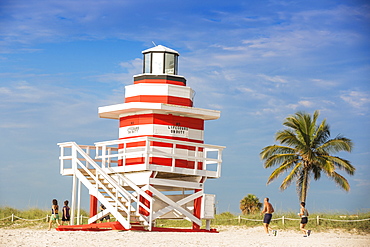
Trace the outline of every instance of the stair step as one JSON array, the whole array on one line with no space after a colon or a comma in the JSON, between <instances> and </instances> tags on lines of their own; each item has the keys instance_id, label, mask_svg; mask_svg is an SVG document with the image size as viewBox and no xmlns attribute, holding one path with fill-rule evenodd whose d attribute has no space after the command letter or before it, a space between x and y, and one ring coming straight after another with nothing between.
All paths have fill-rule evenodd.
<instances>
[{"instance_id":1,"label":"stair step","mask_svg":"<svg viewBox=\"0 0 370 247\"><path fill-rule=\"evenodd\" d=\"M107 195L102 195L106 198L113 198L111 196ZM120 196L116 198L121 199L124 198ZM111 199L114 201L116 200Z\"/></svg>"},{"instance_id":2,"label":"stair step","mask_svg":"<svg viewBox=\"0 0 370 247\"><path fill-rule=\"evenodd\" d=\"M87 171L85 171L85 169L80 168L78 169L82 174L87 175L88 175ZM96 174L96 170L94 169L88 169L91 173L95 175Z\"/></svg>"}]
</instances>

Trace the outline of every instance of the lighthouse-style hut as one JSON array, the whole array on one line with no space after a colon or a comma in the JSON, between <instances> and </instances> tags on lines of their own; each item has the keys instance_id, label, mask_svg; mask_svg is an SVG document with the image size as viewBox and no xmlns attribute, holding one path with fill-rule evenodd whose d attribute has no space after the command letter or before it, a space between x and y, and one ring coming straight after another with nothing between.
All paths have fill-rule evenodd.
<instances>
[{"instance_id":1,"label":"lighthouse-style hut","mask_svg":"<svg viewBox=\"0 0 370 247\"><path fill-rule=\"evenodd\" d=\"M186 219L192 222L194 231L201 230L202 219L206 219L206 229L210 230L209 222L214 216L215 195L204 194L204 185L206 180L220 177L222 146L204 144L204 121L219 119L220 111L197 108L193 107L194 91L187 85L185 77L178 75L178 51L159 45L143 51L143 73L134 76L134 84L125 87L125 103L99 107L99 117L119 120L119 140L98 142L93 146L78 145L74 142L60 143L61 151L61 174L73 176L72 201L72 215L79 211L81 183L88 188L90 196L90 216L89 223L93 224L106 215L111 214L118 221L109 225L114 229L142 229L153 230L155 220L161 218ZM99 202L105 206L105 210L98 212L97 207ZM95 229L101 224L94 224ZM77 225L81 222L77 218Z\"/></svg>"}]
</instances>

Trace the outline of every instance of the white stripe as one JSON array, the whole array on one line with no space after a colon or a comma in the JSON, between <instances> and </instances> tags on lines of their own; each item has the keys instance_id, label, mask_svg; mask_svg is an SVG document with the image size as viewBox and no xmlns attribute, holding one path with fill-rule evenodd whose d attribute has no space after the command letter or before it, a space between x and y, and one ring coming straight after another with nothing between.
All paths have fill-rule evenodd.
<instances>
[{"instance_id":1,"label":"white stripe","mask_svg":"<svg viewBox=\"0 0 370 247\"><path fill-rule=\"evenodd\" d=\"M156 153L156 157L162 153L163 155L167 155L172 154L172 148L168 147L165 147L151 146L150 149L151 152L155 152ZM180 148L176 148L175 150L175 154L178 155L184 155L192 157L195 157L195 151ZM126 154L128 154L138 152L144 152L145 150L145 146L141 146L143 147L134 147L126 148L125 150ZM198 158L204 157L203 156L203 151L198 151ZM123 153L123 148L118 151L119 153Z\"/></svg>"},{"instance_id":2,"label":"white stripe","mask_svg":"<svg viewBox=\"0 0 370 247\"><path fill-rule=\"evenodd\" d=\"M148 124L146 125L136 125L124 127L119 127L119 138L133 137L137 136L148 135L158 135L174 137L186 138L190 139L203 141L204 135L204 131L202 130L193 129L185 127L168 125Z\"/></svg>"},{"instance_id":3,"label":"white stripe","mask_svg":"<svg viewBox=\"0 0 370 247\"><path fill-rule=\"evenodd\" d=\"M167 84L148 84L145 83L141 84L137 84L126 86L125 87L125 96L126 98L135 96L144 95L154 95L171 96L185 98L193 100L194 94L194 90L189 87L175 85Z\"/></svg>"}]
</instances>

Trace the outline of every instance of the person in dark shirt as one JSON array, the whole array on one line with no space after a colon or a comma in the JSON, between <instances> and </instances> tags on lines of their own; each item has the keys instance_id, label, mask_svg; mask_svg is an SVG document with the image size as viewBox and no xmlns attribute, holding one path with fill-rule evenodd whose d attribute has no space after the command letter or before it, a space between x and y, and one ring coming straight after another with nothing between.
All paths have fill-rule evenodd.
<instances>
[{"instance_id":1,"label":"person in dark shirt","mask_svg":"<svg viewBox=\"0 0 370 247\"><path fill-rule=\"evenodd\" d=\"M62 224L63 226L66 221L67 225L71 224L70 223L70 207L68 205L69 201L67 199L65 202L64 200L64 205L62 213Z\"/></svg>"}]
</instances>

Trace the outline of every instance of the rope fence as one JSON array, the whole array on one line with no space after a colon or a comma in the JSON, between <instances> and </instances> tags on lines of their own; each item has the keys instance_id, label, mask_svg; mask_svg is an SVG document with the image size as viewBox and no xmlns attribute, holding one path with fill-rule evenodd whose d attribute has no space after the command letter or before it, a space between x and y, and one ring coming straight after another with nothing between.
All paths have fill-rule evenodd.
<instances>
[{"instance_id":1,"label":"rope fence","mask_svg":"<svg viewBox=\"0 0 370 247\"><path fill-rule=\"evenodd\" d=\"M11 218L11 222L14 222L15 220L32 221L39 221L46 220L44 221L49 222L50 216L51 218L51 215L47 215L44 217L37 219L28 219L22 218L13 214L12 215L1 219L0 220L1 221ZM82 215L79 216L82 222L83 217L84 218L90 218ZM76 216L75 218L77 218Z\"/></svg>"},{"instance_id":2,"label":"rope fence","mask_svg":"<svg viewBox=\"0 0 370 247\"><path fill-rule=\"evenodd\" d=\"M19 217L13 214L12 215L1 219L0 220L1 221L11 218L11 222L14 222L15 220L34 221L38 221L45 220L47 223L52 215L47 215L44 217L37 219L27 219ZM321 220L322 221L326 221L345 222L353 222L370 221L370 218L365 219L343 220L336 219L320 218L318 215L316 218L316 224L319 225ZM241 223L242 220L246 221L250 221L261 222L264 220L260 219L252 219L244 218L240 216L236 217L238 218L224 219L215 219L215 221L225 221L238 220L238 223ZM288 218L284 216L280 218L270 219L273 221L279 221L281 220L283 225L284 225L286 220L300 221L302 219L292 218ZM83 218L87 219L90 218L85 216L81 215L79 216L81 221L81 223ZM74 217L77 218L79 217Z\"/></svg>"},{"instance_id":3,"label":"rope fence","mask_svg":"<svg viewBox=\"0 0 370 247\"><path fill-rule=\"evenodd\" d=\"M365 219L349 220L330 219L326 218L320 218L320 216L317 216L316 219L316 224L319 225L320 225L320 221L327 221L346 222L353 222L370 221L370 218ZM225 221L238 220L239 225L240 224L242 220L247 221L261 222L264 220L260 219L252 219L244 218L240 216L236 217L238 218L224 219L216 219L216 221ZM283 225L285 225L285 221L287 220L298 221L302 220L299 218L288 218L284 216L283 216L280 218L271 219L271 221L277 221L281 220Z\"/></svg>"}]
</instances>

